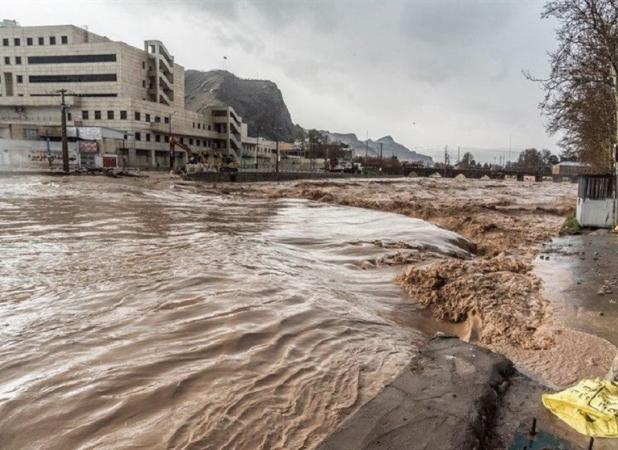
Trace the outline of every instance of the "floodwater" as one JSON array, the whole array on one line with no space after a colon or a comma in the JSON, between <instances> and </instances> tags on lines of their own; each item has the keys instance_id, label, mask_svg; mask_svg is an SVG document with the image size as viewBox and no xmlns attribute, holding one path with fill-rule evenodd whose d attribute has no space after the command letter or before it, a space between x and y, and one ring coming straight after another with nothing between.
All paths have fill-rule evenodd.
<instances>
[{"instance_id":1,"label":"floodwater","mask_svg":"<svg viewBox=\"0 0 618 450\"><path fill-rule=\"evenodd\" d=\"M422 221L387 213L289 200L267 201L209 194L196 187L143 181L69 177L0 179L0 448L5 449L179 448L194 449L282 449L311 448L398 373L426 337L418 329L431 328L393 281L396 268L365 265L401 248L430 255L463 253L458 236Z\"/></svg>"},{"instance_id":2,"label":"floodwater","mask_svg":"<svg viewBox=\"0 0 618 450\"><path fill-rule=\"evenodd\" d=\"M544 281L544 294L551 303L555 316L570 328L602 338L618 346L618 262L618 236L605 230L599 230L591 234L566 236L553 239L545 248L535 263L535 269Z\"/></svg>"}]
</instances>

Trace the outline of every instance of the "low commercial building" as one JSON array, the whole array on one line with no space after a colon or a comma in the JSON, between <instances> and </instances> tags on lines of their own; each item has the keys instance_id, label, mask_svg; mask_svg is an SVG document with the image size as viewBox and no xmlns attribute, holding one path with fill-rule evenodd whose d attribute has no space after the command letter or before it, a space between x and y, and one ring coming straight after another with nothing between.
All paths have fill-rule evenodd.
<instances>
[{"instance_id":1,"label":"low commercial building","mask_svg":"<svg viewBox=\"0 0 618 450\"><path fill-rule=\"evenodd\" d=\"M233 108L226 106L206 107L201 113L185 109L184 67L178 64L162 42L155 40L146 40L142 49L95 34L85 29L71 25L22 27L14 21L0 21L0 139L25 140L40 140L51 127L59 127L61 122L61 90L65 91L68 125L72 127L100 127L123 132L123 145L116 150L119 158L132 167L149 168L168 168L170 136L198 152L218 152L231 157L241 165L244 155L250 155L257 150L258 159L272 158L275 142L247 137L247 126ZM178 159L186 161L186 157L181 150Z\"/></svg>"},{"instance_id":2,"label":"low commercial building","mask_svg":"<svg viewBox=\"0 0 618 450\"><path fill-rule=\"evenodd\" d=\"M552 166L552 175L557 176L578 176L593 173L593 168L590 164L575 162L568 161L564 161L559 163Z\"/></svg>"}]
</instances>

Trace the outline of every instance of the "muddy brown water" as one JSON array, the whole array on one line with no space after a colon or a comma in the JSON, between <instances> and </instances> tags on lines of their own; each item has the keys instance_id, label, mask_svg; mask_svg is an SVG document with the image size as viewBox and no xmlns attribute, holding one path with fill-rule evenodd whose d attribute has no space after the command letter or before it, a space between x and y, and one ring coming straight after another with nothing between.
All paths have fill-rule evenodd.
<instances>
[{"instance_id":1,"label":"muddy brown water","mask_svg":"<svg viewBox=\"0 0 618 450\"><path fill-rule=\"evenodd\" d=\"M27 177L0 179L0 445L1 449L184 448L188 449L259 448L311 448L396 375L424 340L433 327L393 282L395 268L362 269L364 262L386 255L402 243L423 253L463 253L455 234L419 220L374 211L287 200L253 200L200 193L199 189L177 185L95 178L57 178Z\"/></svg>"}]
</instances>

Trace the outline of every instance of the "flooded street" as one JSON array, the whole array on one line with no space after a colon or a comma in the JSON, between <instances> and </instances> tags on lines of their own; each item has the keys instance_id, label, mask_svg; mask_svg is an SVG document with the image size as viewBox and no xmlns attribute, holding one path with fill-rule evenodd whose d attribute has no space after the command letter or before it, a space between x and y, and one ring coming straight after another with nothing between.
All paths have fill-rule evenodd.
<instances>
[{"instance_id":1,"label":"flooded street","mask_svg":"<svg viewBox=\"0 0 618 450\"><path fill-rule=\"evenodd\" d=\"M394 281L395 270L382 262L402 248L417 255L465 254L458 235L417 219L382 212L289 199L230 198L167 182L157 185L141 180L25 177L0 179L0 440L2 449L143 448L311 448L398 373L426 338L418 329L427 325Z\"/></svg>"},{"instance_id":2,"label":"flooded street","mask_svg":"<svg viewBox=\"0 0 618 450\"><path fill-rule=\"evenodd\" d=\"M544 291L546 298L550 300L556 316L572 329L598 336L618 346L618 329L616 325L618 318L618 236L603 229L589 234L559 237L552 240L544 249L536 263L537 271L544 281Z\"/></svg>"}]
</instances>

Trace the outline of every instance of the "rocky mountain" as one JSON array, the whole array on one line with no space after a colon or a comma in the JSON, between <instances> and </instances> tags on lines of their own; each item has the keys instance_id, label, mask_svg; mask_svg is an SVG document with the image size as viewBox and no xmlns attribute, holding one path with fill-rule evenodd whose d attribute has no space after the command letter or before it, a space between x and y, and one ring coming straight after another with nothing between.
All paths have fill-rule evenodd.
<instances>
[{"instance_id":1,"label":"rocky mountain","mask_svg":"<svg viewBox=\"0 0 618 450\"><path fill-rule=\"evenodd\" d=\"M345 134L326 131L329 140L333 142L341 142L348 145L353 151L355 156L365 156L366 153L370 156L379 156L380 150L380 144L382 144L382 156L385 158L395 156L401 161L410 161L433 162L432 157L418 153L409 149L403 145L398 143L390 136L385 136L377 140L360 141L354 133Z\"/></svg>"},{"instance_id":2,"label":"rocky mountain","mask_svg":"<svg viewBox=\"0 0 618 450\"><path fill-rule=\"evenodd\" d=\"M222 70L214 70L205 72L188 69L185 73L185 103L187 108L197 111L204 109L207 105L223 103L232 106L235 110L248 124L248 132L250 136L260 136L273 140L292 141L295 136L294 125L282 95L276 84L267 80L260 80L240 79L230 72Z\"/></svg>"},{"instance_id":3,"label":"rocky mountain","mask_svg":"<svg viewBox=\"0 0 618 450\"><path fill-rule=\"evenodd\" d=\"M301 127L293 124L290 113L276 84L268 80L242 79L227 71L221 70L204 71L189 70L185 71L185 103L188 109L200 111L213 104L224 104L232 106L248 125L249 136L261 136L272 140L293 141ZM384 157L397 156L400 160L432 162L431 157L417 153L398 143L390 136L385 136L376 141L368 140L369 152L370 156L378 156L381 142ZM325 132L331 141L343 142L353 149L355 156L364 156L366 152L366 143L359 140L355 134L348 134Z\"/></svg>"}]
</instances>

